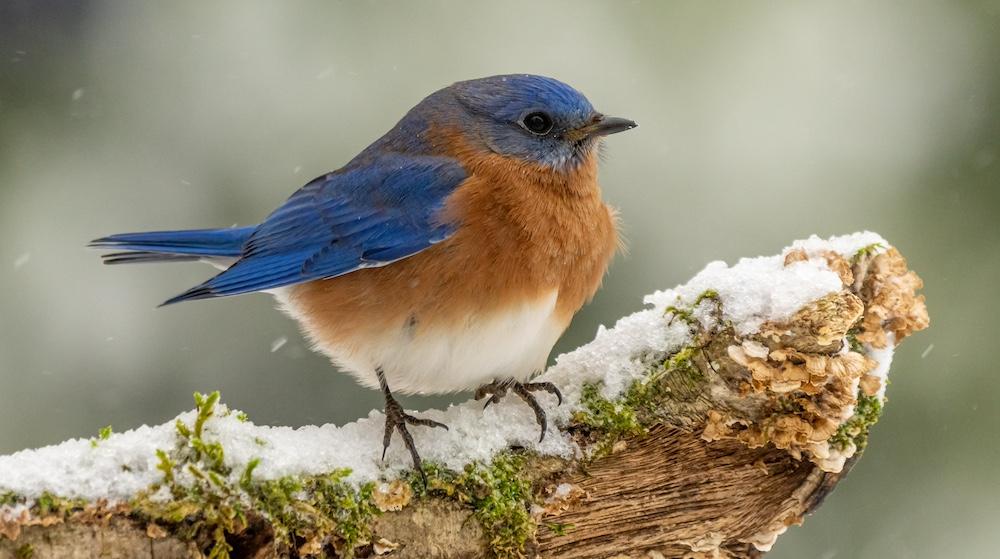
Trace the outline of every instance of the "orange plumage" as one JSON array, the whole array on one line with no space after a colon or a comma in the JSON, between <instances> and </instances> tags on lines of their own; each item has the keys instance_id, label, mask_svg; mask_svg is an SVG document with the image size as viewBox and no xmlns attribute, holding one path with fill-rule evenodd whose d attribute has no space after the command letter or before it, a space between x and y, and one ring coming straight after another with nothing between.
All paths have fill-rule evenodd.
<instances>
[{"instance_id":1,"label":"orange plumage","mask_svg":"<svg viewBox=\"0 0 1000 559\"><path fill-rule=\"evenodd\" d=\"M548 347L536 349L527 370L498 371L487 363L480 364L481 372L470 370L429 371L426 375L414 375L412 369L394 374L391 367L384 367L394 391L431 392L471 389L500 375L524 379L542 367L552 346L575 314L596 292L618 244L615 212L602 201L597 178L597 156L594 151L568 173L470 148L458 133L451 131L434 134L442 140L439 148L459 160L470 175L447 200L444 217L462 224L454 236L409 258L384 267L359 270L343 276L293 286L285 299L288 310L301 321L305 332L317 347L343 366L351 368L364 384L375 386L374 363L365 357L377 343L431 343L428 338L461 336L463 330L541 301L553 292L557 294L542 335L549 335ZM441 382L428 382L426 376L440 374ZM443 368L475 366L460 362Z\"/></svg>"}]
</instances>

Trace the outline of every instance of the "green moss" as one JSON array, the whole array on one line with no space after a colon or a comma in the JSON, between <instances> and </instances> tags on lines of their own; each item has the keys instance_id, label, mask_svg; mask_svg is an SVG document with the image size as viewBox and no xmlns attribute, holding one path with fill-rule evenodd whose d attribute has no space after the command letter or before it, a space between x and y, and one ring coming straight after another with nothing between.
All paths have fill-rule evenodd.
<instances>
[{"instance_id":1,"label":"green moss","mask_svg":"<svg viewBox=\"0 0 1000 559\"><path fill-rule=\"evenodd\" d=\"M23 498L22 498L12 491L9 491L0 493L0 507L5 506L12 506L24 502Z\"/></svg>"},{"instance_id":2,"label":"green moss","mask_svg":"<svg viewBox=\"0 0 1000 559\"><path fill-rule=\"evenodd\" d=\"M850 329L846 335L846 338L850 349L855 352L865 354L865 350L861 342L857 338L857 334L861 331L857 329Z\"/></svg>"},{"instance_id":3,"label":"green moss","mask_svg":"<svg viewBox=\"0 0 1000 559\"><path fill-rule=\"evenodd\" d=\"M830 445L842 450L848 448L852 443L860 451L864 450L867 444L869 430L878 420L882 412L882 401L876 396L869 396L863 393L859 393L853 416L838 428L837 432L830 438Z\"/></svg>"},{"instance_id":4,"label":"green moss","mask_svg":"<svg viewBox=\"0 0 1000 559\"><path fill-rule=\"evenodd\" d=\"M285 477L275 480L256 480L254 474L260 459L251 459L235 483L231 479L232 470L225 463L225 451L219 442L206 439L205 424L215 413L220 394L215 392L207 396L195 393L196 417L192 426L178 420L175 425L179 445L171 452L157 450L158 468L163 474L163 480L133 500L133 506L139 515L167 526L179 537L209 542L209 559L229 558L234 550L229 540L245 528L251 515L262 516L273 529L276 546L294 550L303 542L322 542L335 535L342 543L341 556L351 557L355 546L370 537L371 519L379 513L373 498L374 484L364 484L359 489L344 481L350 470L339 470L323 475L304 477ZM174 498L165 502L151 496L166 487ZM187 484L179 483L182 472L193 481Z\"/></svg>"},{"instance_id":5,"label":"green moss","mask_svg":"<svg viewBox=\"0 0 1000 559\"><path fill-rule=\"evenodd\" d=\"M862 257L874 254L880 250L887 248L881 243L876 242L862 247L855 252L852 256L852 262L856 262Z\"/></svg>"},{"instance_id":6,"label":"green moss","mask_svg":"<svg viewBox=\"0 0 1000 559\"><path fill-rule=\"evenodd\" d=\"M309 478L305 483L305 493L309 496L308 501L328 520L333 521L333 532L341 538L346 556L353 556L353 549L359 542L368 540L371 536L371 520L380 513L373 499L375 484L370 482L356 488L342 480L351 472L345 468L326 475Z\"/></svg>"},{"instance_id":7,"label":"green moss","mask_svg":"<svg viewBox=\"0 0 1000 559\"><path fill-rule=\"evenodd\" d=\"M574 525L569 523L545 523L544 526L550 531L554 534L558 536L565 536L568 532L574 528Z\"/></svg>"},{"instance_id":8,"label":"green moss","mask_svg":"<svg viewBox=\"0 0 1000 559\"><path fill-rule=\"evenodd\" d=\"M681 320L689 325L694 325L695 321L692 310L680 308L675 306L669 306L664 309L664 313L673 315L673 317Z\"/></svg>"},{"instance_id":9,"label":"green moss","mask_svg":"<svg viewBox=\"0 0 1000 559\"><path fill-rule=\"evenodd\" d=\"M61 497L48 492L43 492L41 496L37 498L32 508L32 512L39 516L46 516L53 515L64 516L72 512L83 509L86 505L86 501L79 499L73 499Z\"/></svg>"},{"instance_id":10,"label":"green moss","mask_svg":"<svg viewBox=\"0 0 1000 559\"><path fill-rule=\"evenodd\" d=\"M229 468L225 466L223 449L220 443L203 439L205 422L215 414L215 408L220 396L217 391L207 396L194 393L197 413L194 424L189 426L179 419L174 425L178 435L178 446L172 454L161 449L156 452L158 459L157 467L163 474L163 480L133 500L133 507L142 515L157 522L175 526L180 537L191 539L201 536L211 541L208 559L229 559L232 547L227 540L227 535L239 533L246 524L248 509L241 497L228 481ZM164 486L171 492L173 500L164 502L150 498ZM193 481L189 486L178 483L178 476L182 471L190 475Z\"/></svg>"},{"instance_id":11,"label":"green moss","mask_svg":"<svg viewBox=\"0 0 1000 559\"><path fill-rule=\"evenodd\" d=\"M91 446L97 448L99 441L103 441L108 439L113 433L112 426L108 425L99 430L97 439L91 439L90 442Z\"/></svg>"},{"instance_id":12,"label":"green moss","mask_svg":"<svg viewBox=\"0 0 1000 559\"><path fill-rule=\"evenodd\" d=\"M475 514L490 538L489 546L498 558L513 557L522 557L525 544L535 534L535 525L530 516L529 507L532 496L531 485L520 475L524 465L524 457L513 454L502 454L495 458L488 468L467 467L463 475L465 485L477 485L488 490L484 492L482 497L473 500Z\"/></svg>"},{"instance_id":13,"label":"green moss","mask_svg":"<svg viewBox=\"0 0 1000 559\"><path fill-rule=\"evenodd\" d=\"M695 364L694 360L698 347L687 346L673 354L663 362L661 366L644 379L637 381L626 394L626 399L637 405L647 405L655 403L652 399L662 395L657 389L661 388L659 384L664 378L676 378L681 377L686 380L695 381L703 380L704 376Z\"/></svg>"},{"instance_id":14,"label":"green moss","mask_svg":"<svg viewBox=\"0 0 1000 559\"><path fill-rule=\"evenodd\" d=\"M62 497L45 491L31 504L30 511L33 516L57 516L66 517L73 513L84 509L88 504L85 500ZM30 500L11 491L0 493L0 507L24 504Z\"/></svg>"},{"instance_id":15,"label":"green moss","mask_svg":"<svg viewBox=\"0 0 1000 559\"><path fill-rule=\"evenodd\" d=\"M610 401L602 395L598 384L584 384L580 401L581 409L573 414L573 422L589 428L592 435L596 434L598 438L595 448L595 456L601 456L614 447L614 443L625 437L646 434L648 426L658 422L661 418L663 403L666 399L681 402L695 399L704 389L706 378L693 360L700 348L696 340L690 346L683 348L666 359L645 378L634 381L622 395ZM714 303L713 312L717 320L716 325L722 325L722 307L718 291L707 289L697 296L690 308L667 307L664 312L682 320L691 328L694 340L702 328L701 324L694 316L694 309L706 301Z\"/></svg>"},{"instance_id":16,"label":"green moss","mask_svg":"<svg viewBox=\"0 0 1000 559\"><path fill-rule=\"evenodd\" d=\"M707 289L698 295L690 307L684 308L676 306L669 306L664 309L665 314L672 314L671 323L675 318L681 320L686 323L693 333L695 333L702 329L702 324L694 315L694 310L698 308L703 302L708 301L713 302L713 308L709 309L716 320L716 325L713 330L723 325L722 306L719 293L713 289Z\"/></svg>"},{"instance_id":17,"label":"green moss","mask_svg":"<svg viewBox=\"0 0 1000 559\"><path fill-rule=\"evenodd\" d=\"M15 554L16 559L30 559L34 556L35 550L31 544L24 544L16 549Z\"/></svg>"},{"instance_id":18,"label":"green moss","mask_svg":"<svg viewBox=\"0 0 1000 559\"><path fill-rule=\"evenodd\" d=\"M600 384L588 383L583 386L580 404L584 409L577 411L573 416L574 422L588 427L601 435L595 447L595 456L604 456L612 449L615 442L627 436L645 434L646 430L640 423L636 412L634 399L629 397L636 395L637 380L623 397L612 400L606 398L600 393Z\"/></svg>"},{"instance_id":19,"label":"green moss","mask_svg":"<svg viewBox=\"0 0 1000 559\"><path fill-rule=\"evenodd\" d=\"M253 458L248 463L241 475L239 485L246 490L253 482L253 471L259 466L260 460L259 458Z\"/></svg>"},{"instance_id":20,"label":"green moss","mask_svg":"<svg viewBox=\"0 0 1000 559\"><path fill-rule=\"evenodd\" d=\"M72 513L83 509L87 504L85 500L61 497L48 492L44 492L35 501L31 508L31 512L37 516L58 516L65 517ZM25 502L19 499L15 502Z\"/></svg>"},{"instance_id":21,"label":"green moss","mask_svg":"<svg viewBox=\"0 0 1000 559\"><path fill-rule=\"evenodd\" d=\"M494 556L500 559L518 558L525 557L526 544L534 537L536 526L530 515L530 507L533 501L532 485L524 471L527 458L523 453L505 452L496 456L490 464L473 463L466 466L461 473L452 471L430 462L424 462L421 472L411 472L407 478L417 497L434 496L448 498L470 506L488 538L488 544Z\"/></svg>"},{"instance_id":22,"label":"green moss","mask_svg":"<svg viewBox=\"0 0 1000 559\"><path fill-rule=\"evenodd\" d=\"M251 461L241 479L240 485L251 499L254 510L264 516L272 526L278 543L291 546L298 540L324 539L331 534L339 537L342 543L342 553L347 557L353 556L353 549L361 542L371 538L371 520L379 513L373 499L374 483L368 483L357 488L343 481L351 472L345 468L324 475L312 476L303 479L287 476L276 480L252 481L252 471L257 462Z\"/></svg>"},{"instance_id":23,"label":"green moss","mask_svg":"<svg viewBox=\"0 0 1000 559\"><path fill-rule=\"evenodd\" d=\"M256 483L244 483L244 489L251 495L256 508L270 523L274 532L276 541L285 544L293 543L297 535L304 535L306 527L314 523L303 519L298 511L296 496L303 491L303 482L287 476L279 479L263 481Z\"/></svg>"},{"instance_id":24,"label":"green moss","mask_svg":"<svg viewBox=\"0 0 1000 559\"><path fill-rule=\"evenodd\" d=\"M205 396L197 392L193 395L196 405L197 414L194 426L194 436L200 438L202 435L205 422L214 415L215 406L220 398L220 391L214 391L210 395Z\"/></svg>"},{"instance_id":25,"label":"green moss","mask_svg":"<svg viewBox=\"0 0 1000 559\"><path fill-rule=\"evenodd\" d=\"M858 451L863 451L867 444L869 429L878 421L884 405L878 396L868 396L859 390L854 412L851 418L842 424L828 442L835 448L842 450L846 449L853 444ZM847 344L851 351L862 354L868 354L864 346L856 337L863 331L859 325L849 329L846 335ZM878 242L859 249L855 254L854 259L866 254L871 254L877 250L885 247Z\"/></svg>"},{"instance_id":26,"label":"green moss","mask_svg":"<svg viewBox=\"0 0 1000 559\"><path fill-rule=\"evenodd\" d=\"M692 305L692 308L697 308L702 302L706 300L710 300L718 302L720 298L719 294L716 290L712 289L708 289L703 292L697 297Z\"/></svg>"},{"instance_id":27,"label":"green moss","mask_svg":"<svg viewBox=\"0 0 1000 559\"><path fill-rule=\"evenodd\" d=\"M56 504L57 502L56 497L45 491L37 500L35 506L41 516L49 515L56 511Z\"/></svg>"},{"instance_id":28,"label":"green moss","mask_svg":"<svg viewBox=\"0 0 1000 559\"><path fill-rule=\"evenodd\" d=\"M665 398L680 401L700 395L705 379L704 375L694 362L698 347L686 347L666 359L648 378L635 380L622 395L612 400L605 398L601 393L599 384L587 384L583 386L580 405L584 408L574 413L573 418L575 423L588 427L598 438L594 448L594 457L604 456L611 450L616 442L626 437L646 434L648 426L657 422L662 411L662 404Z\"/></svg>"},{"instance_id":29,"label":"green moss","mask_svg":"<svg viewBox=\"0 0 1000 559\"><path fill-rule=\"evenodd\" d=\"M175 482L174 475L173 473L176 467L176 465L166 452L157 448L156 453L159 461L156 467L159 470L164 474L164 485L173 486Z\"/></svg>"}]
</instances>

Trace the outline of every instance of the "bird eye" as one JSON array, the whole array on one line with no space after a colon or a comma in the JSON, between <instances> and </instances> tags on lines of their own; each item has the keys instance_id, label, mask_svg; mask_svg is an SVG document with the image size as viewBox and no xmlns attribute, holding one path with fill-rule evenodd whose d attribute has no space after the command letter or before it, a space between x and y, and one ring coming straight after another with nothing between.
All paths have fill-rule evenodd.
<instances>
[{"instance_id":1,"label":"bird eye","mask_svg":"<svg viewBox=\"0 0 1000 559\"><path fill-rule=\"evenodd\" d=\"M553 125L552 119L545 112L532 112L525 116L521 121L521 125L530 132L537 135L543 135L547 133L552 129Z\"/></svg>"}]
</instances>

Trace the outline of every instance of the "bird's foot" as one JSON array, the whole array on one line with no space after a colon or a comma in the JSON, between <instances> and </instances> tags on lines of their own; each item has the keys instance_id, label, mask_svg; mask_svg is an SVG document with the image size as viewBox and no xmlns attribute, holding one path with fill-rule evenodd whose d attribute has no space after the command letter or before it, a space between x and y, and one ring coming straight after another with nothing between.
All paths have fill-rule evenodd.
<instances>
[{"instance_id":1,"label":"bird's foot","mask_svg":"<svg viewBox=\"0 0 1000 559\"><path fill-rule=\"evenodd\" d=\"M382 459L385 460L385 454L389 446L394 431L398 431L402 437L405 445L411 455L414 469L418 471L423 477L422 462L412 437L406 425L415 425L448 429L445 424L428 419L419 418L405 413L404 409L391 395L387 395L385 409L386 418L383 442L383 452Z\"/></svg>"},{"instance_id":2,"label":"bird's foot","mask_svg":"<svg viewBox=\"0 0 1000 559\"><path fill-rule=\"evenodd\" d=\"M475 393L475 399L479 400L489 395L489 399L485 402L484 409L490 405L498 402L511 390L532 408L541 431L539 442L543 441L547 430L547 418L546 413L537 400L533 392L544 391L557 396L558 405L562 404L562 394L555 385L549 382L523 383L513 380L494 380L493 382L480 386Z\"/></svg>"}]
</instances>

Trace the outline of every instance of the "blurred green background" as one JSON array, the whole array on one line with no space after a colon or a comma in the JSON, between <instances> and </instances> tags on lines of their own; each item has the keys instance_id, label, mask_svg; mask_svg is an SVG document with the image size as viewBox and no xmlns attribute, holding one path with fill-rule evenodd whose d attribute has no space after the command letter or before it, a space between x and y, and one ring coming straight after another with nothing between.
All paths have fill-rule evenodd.
<instances>
[{"instance_id":1,"label":"blurred green background","mask_svg":"<svg viewBox=\"0 0 1000 559\"><path fill-rule=\"evenodd\" d=\"M638 120L640 129L610 139L601 177L607 199L621 209L631 252L617 259L601 293L577 318L556 351L586 342L598 327L641 307L642 294L683 282L710 260L775 253L795 238L872 229L895 243L925 280L933 327L903 344L895 360L889 405L865 457L816 515L780 539L770 558L995 557L1000 538L1000 426L996 286L1000 271L1000 1L906 2L329 2L291 3L201 2L73 2L5 0L0 5L0 443L0 453L91 435L110 422L117 431L166 420L192 406L191 392L215 389L259 423L298 425L351 420L382 404L379 394L359 387L307 348L294 326L262 295L153 310L156 304L213 273L199 265L108 268L82 246L94 237L114 232L255 223L309 178L342 165L425 95L456 80L508 72L552 74L584 91L601 111ZM442 399L408 398L409 407L441 405Z\"/></svg>"}]
</instances>

